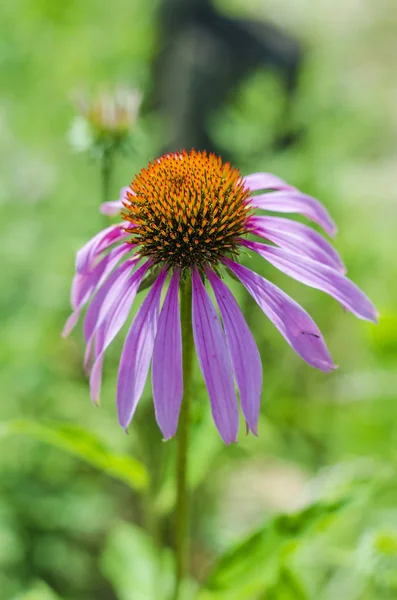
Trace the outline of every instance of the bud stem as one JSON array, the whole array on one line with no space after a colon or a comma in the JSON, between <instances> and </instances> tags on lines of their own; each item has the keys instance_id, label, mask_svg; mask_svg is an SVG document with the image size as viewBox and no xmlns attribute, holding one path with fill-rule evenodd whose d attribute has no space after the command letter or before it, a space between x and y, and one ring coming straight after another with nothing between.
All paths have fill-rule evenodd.
<instances>
[{"instance_id":1,"label":"bud stem","mask_svg":"<svg viewBox=\"0 0 397 600\"><path fill-rule=\"evenodd\" d=\"M111 198L110 197L110 192L112 179L113 163L113 154L112 149L108 148L103 149L103 154L101 158L101 187L102 203L108 202Z\"/></svg>"}]
</instances>

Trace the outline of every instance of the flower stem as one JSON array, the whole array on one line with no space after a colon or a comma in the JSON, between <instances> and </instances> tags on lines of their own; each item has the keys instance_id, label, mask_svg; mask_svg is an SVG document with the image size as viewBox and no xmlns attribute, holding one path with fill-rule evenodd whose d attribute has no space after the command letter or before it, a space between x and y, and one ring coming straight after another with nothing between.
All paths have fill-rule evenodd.
<instances>
[{"instance_id":1,"label":"flower stem","mask_svg":"<svg viewBox=\"0 0 397 600\"><path fill-rule=\"evenodd\" d=\"M174 600L179 600L181 585L188 568L188 559L189 553L188 542L189 522L187 468L189 439L192 374L193 341L192 322L192 288L191 281L189 278L181 287L181 313L182 335L183 370L184 391L178 427L177 438L176 473L177 486L175 551L176 565L176 580L174 594Z\"/></svg>"},{"instance_id":2,"label":"flower stem","mask_svg":"<svg viewBox=\"0 0 397 600\"><path fill-rule=\"evenodd\" d=\"M110 194L112 175L113 165L113 161L112 150L109 148L104 148L103 153L101 159L101 187L102 203L106 202L110 200Z\"/></svg>"}]
</instances>

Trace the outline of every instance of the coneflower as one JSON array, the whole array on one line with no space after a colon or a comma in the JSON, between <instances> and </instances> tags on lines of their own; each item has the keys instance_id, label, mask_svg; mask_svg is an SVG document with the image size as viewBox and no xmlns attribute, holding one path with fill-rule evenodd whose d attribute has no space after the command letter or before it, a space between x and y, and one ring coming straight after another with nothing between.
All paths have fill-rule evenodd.
<instances>
[{"instance_id":1,"label":"coneflower","mask_svg":"<svg viewBox=\"0 0 397 600\"><path fill-rule=\"evenodd\" d=\"M126 321L137 293L144 279L152 281L152 286L137 313L127 334L120 362L117 389L118 420L124 429L130 424L143 391L151 363L153 393L156 418L165 440L176 433L184 389L182 339L179 290L186 302L191 302L191 320L196 351L210 400L214 421L224 441L230 443L236 440L239 422L237 388L241 407L248 428L256 435L262 383L261 360L255 341L234 297L224 280L230 273L237 277L292 348L310 365L324 371L332 371L334 365L319 328L304 309L275 285L238 262L241 249L255 252L281 271L301 282L331 295L345 308L361 319L376 321L376 310L364 293L345 276L345 268L338 254L324 237L307 225L282 217L255 214L259 211L302 214L332 236L336 227L322 204L271 174L259 173L242 177L239 171L212 154L184 151L166 155L152 162L136 176L119 201L103 208L104 212L120 211L123 222L109 227L96 235L77 253L76 272L72 289L73 312L64 329L65 336L74 327L84 306L90 302L84 321L84 334L86 342L86 367L90 372L91 395L95 402L99 401L104 353ZM220 318L206 288L206 281L212 287L219 310ZM162 292L168 282L168 288L161 306ZM266 243L252 240L253 236L264 239Z\"/></svg>"}]
</instances>

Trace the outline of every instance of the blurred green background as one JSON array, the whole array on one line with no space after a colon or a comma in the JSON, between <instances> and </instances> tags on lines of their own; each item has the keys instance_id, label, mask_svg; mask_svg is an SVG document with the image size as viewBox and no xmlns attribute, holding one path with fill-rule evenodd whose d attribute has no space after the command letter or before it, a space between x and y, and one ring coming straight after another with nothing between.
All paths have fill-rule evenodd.
<instances>
[{"instance_id":1,"label":"blurred green background","mask_svg":"<svg viewBox=\"0 0 397 600\"><path fill-rule=\"evenodd\" d=\"M243 174L260 170L273 172L323 201L340 226L336 244L348 267L350 276L371 297L383 317L377 327L358 321L325 295L296 284L259 259L245 259L302 303L320 325L339 370L329 375L314 371L298 358L237 284L231 284L253 330L263 357L264 383L259 438L246 437L241 426L238 444L224 448L211 420L205 388L196 366L193 444L191 453L192 521L192 579L186 583L185 597L203 600L334 600L397 599L397 343L396 275L397 198L396 171L397 147L397 13L395 1L217 0L217 7L226 14L274 22L300 41L306 53L291 119L302 133L296 145L278 152L271 150L283 94L277 79L265 69L247 77L235 97L210 123L218 145L231 150ZM85 155L73 153L66 139L75 110L71 99L75 91L125 83L147 91L156 39L156 4L145 0L64 0L3 0L0 7L0 395L0 600L137 600L166 598L172 586L173 459L176 441L164 444L155 424L149 386L127 437L118 426L115 407L115 382L123 335L111 345L106 363L101 409L93 408L82 367L83 345L80 326L67 341L59 336L68 314L75 251L107 221L98 211L100 188L97 163ZM162 147L168 129L157 113L148 111L141 117L134 140L134 152L118 161L113 183L113 198Z\"/></svg>"}]
</instances>

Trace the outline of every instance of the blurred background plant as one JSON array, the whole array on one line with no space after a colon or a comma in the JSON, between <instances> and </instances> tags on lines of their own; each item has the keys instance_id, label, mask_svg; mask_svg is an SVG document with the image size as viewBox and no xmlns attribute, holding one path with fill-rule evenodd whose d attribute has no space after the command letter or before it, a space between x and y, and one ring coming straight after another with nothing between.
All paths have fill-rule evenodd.
<instances>
[{"instance_id":1,"label":"blurred background plant","mask_svg":"<svg viewBox=\"0 0 397 600\"><path fill-rule=\"evenodd\" d=\"M234 285L263 356L264 386L259 439L244 436L242 426L238 445L224 448L212 423L204 384L197 378L190 477L193 496L192 543L192 579L186 582L184 596L208 600L267 599L368 600L396 598L397 467L397 358L396 265L394 254L396 227L397 92L395 67L397 22L394 0L347 2L267 0L218 0L204 4L217 22L241 27L263 40L275 26L280 39L298 49L297 82L286 110L291 89L273 62L263 60L239 74L232 90L233 60L225 76L225 91L198 120L206 143L232 159L242 172L271 171L324 201L340 227L336 243L354 279L374 301L382 316L377 329L356 321L326 297L302 287L270 269L268 275L308 309L323 330L339 370L329 376L316 372L300 361L258 313L259 309ZM126 437L117 424L114 400L116 369L122 341L114 341L106 365L101 410L92 408L82 367L82 344L78 334L64 342L59 336L69 311L68 300L75 251L104 224L99 211L101 181L96 162L84 160L64 141L75 111L70 99L71 89L116 90L120 82L143 93L142 112L132 134L134 153L119 153L114 161L107 199L114 199L146 162L179 140L176 123L184 123L181 99L187 73L198 71L201 78L214 56L227 57L230 42L215 36L208 15L182 21L182 41L190 51L176 56L175 77L164 97L156 91L156 66L166 30L160 1L116 0L112 2L32 0L5 0L0 7L0 175L1 331L0 354L0 600L133 600L167 598L172 587L173 440L163 445L147 394ZM175 113L168 111L171 97L176 98Z\"/></svg>"},{"instance_id":2,"label":"blurred background plant","mask_svg":"<svg viewBox=\"0 0 397 600\"><path fill-rule=\"evenodd\" d=\"M78 152L86 152L99 161L100 167L101 199L103 203L110 201L110 194L114 164L119 154L126 154L133 149L134 132L141 102L141 95L138 90L119 87L114 91L104 90L92 100L80 93L76 96L75 103L80 114L74 117L68 135L71 147Z\"/></svg>"}]
</instances>

